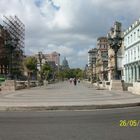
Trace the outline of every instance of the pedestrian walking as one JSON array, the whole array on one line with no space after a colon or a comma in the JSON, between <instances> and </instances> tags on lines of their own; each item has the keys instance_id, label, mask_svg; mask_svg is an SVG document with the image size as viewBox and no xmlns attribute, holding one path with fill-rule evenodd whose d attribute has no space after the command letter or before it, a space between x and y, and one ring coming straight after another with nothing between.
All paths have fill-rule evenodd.
<instances>
[{"instance_id":1,"label":"pedestrian walking","mask_svg":"<svg viewBox=\"0 0 140 140\"><path fill-rule=\"evenodd\" d=\"M70 84L71 84L73 79L71 77L69 80Z\"/></svg>"},{"instance_id":2,"label":"pedestrian walking","mask_svg":"<svg viewBox=\"0 0 140 140\"><path fill-rule=\"evenodd\" d=\"M80 83L80 79L78 79L78 83Z\"/></svg>"},{"instance_id":3,"label":"pedestrian walking","mask_svg":"<svg viewBox=\"0 0 140 140\"><path fill-rule=\"evenodd\" d=\"M77 83L77 82L76 78L74 78L74 82L73 80L75 87Z\"/></svg>"}]
</instances>

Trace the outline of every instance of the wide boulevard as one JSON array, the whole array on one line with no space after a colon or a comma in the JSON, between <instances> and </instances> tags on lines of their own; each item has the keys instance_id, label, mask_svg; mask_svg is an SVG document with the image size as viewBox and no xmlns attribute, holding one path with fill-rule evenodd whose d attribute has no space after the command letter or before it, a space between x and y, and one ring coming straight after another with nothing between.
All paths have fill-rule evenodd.
<instances>
[{"instance_id":1,"label":"wide boulevard","mask_svg":"<svg viewBox=\"0 0 140 140\"><path fill-rule=\"evenodd\" d=\"M140 138L140 123L136 126L133 124L126 126L119 126L123 124L120 124L121 120L128 120L126 121L133 120L140 120L140 107L139 107L134 108L114 109L103 110L83 111L59 111L37 112L0 112L0 140L139 140Z\"/></svg>"},{"instance_id":2,"label":"wide boulevard","mask_svg":"<svg viewBox=\"0 0 140 140\"><path fill-rule=\"evenodd\" d=\"M101 90L97 90L97 88L86 82L82 82L76 86L75 86L67 81L63 82L61 82L54 84L50 84L45 87L37 87L29 89L20 90L15 92L3 93L0 94L0 109L6 109L8 110L14 107L14 109L22 109L19 107L25 107L29 109L31 108L29 107L45 107L43 108L50 107L54 107L53 109L57 107L59 110L59 106L64 106L62 107L69 106L83 106L87 105L90 106L94 106L99 105L97 106L101 107L105 105L114 105L119 104L117 105L123 104L140 103L140 95L136 95L129 93L131 92L123 91L115 91Z\"/></svg>"}]
</instances>

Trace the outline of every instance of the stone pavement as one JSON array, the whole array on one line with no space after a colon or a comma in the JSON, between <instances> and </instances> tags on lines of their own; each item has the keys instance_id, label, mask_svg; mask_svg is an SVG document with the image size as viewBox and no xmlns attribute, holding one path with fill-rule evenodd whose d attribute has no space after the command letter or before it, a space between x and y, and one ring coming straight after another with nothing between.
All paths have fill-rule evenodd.
<instances>
[{"instance_id":1,"label":"stone pavement","mask_svg":"<svg viewBox=\"0 0 140 140\"><path fill-rule=\"evenodd\" d=\"M107 108L124 107L135 106L139 106L140 104L140 97L139 95L135 95L129 92L125 91L114 91L102 90L98 90L90 84L82 82L76 86L73 85L68 82L59 82L61 83L51 84L46 87L37 87L29 89L21 90L15 92L5 93L0 93L0 110L53 110L80 109L88 109Z\"/></svg>"}]
</instances>

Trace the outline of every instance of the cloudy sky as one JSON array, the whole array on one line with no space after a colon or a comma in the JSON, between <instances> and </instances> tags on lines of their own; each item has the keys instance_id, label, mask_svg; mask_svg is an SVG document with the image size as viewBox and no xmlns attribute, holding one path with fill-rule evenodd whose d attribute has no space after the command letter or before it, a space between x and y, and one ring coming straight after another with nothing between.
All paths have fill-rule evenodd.
<instances>
[{"instance_id":1,"label":"cloudy sky","mask_svg":"<svg viewBox=\"0 0 140 140\"><path fill-rule=\"evenodd\" d=\"M83 68L87 62L87 57L88 53L87 53L89 49L95 47L97 38L101 36L106 36L108 31L115 21L119 21L123 23L123 28L126 29L130 25L136 20L140 18L139 0L0 0L0 15L2 20L3 15L17 15L22 21L25 25L26 29L25 53L29 55L37 53L39 51L43 51L43 53L49 53L53 51L58 51L61 55L61 60L65 55L68 59L70 67L79 67Z\"/></svg>"}]
</instances>

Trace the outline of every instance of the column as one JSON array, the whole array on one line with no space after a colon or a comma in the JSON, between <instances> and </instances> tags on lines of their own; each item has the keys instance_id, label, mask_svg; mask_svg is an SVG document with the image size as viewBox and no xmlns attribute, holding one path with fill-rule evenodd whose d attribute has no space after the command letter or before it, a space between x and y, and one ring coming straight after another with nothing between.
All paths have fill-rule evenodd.
<instances>
[{"instance_id":1,"label":"column","mask_svg":"<svg viewBox=\"0 0 140 140\"><path fill-rule=\"evenodd\" d=\"M130 81L130 73L129 75L130 71L130 67L128 65L128 71L127 75L128 77L127 78L129 84Z\"/></svg>"},{"instance_id":2,"label":"column","mask_svg":"<svg viewBox=\"0 0 140 140\"><path fill-rule=\"evenodd\" d=\"M131 67L133 68L133 82L135 82L135 66Z\"/></svg>"},{"instance_id":3,"label":"column","mask_svg":"<svg viewBox=\"0 0 140 140\"><path fill-rule=\"evenodd\" d=\"M126 70L126 81L128 84L129 80L129 67L127 65Z\"/></svg>"},{"instance_id":4,"label":"column","mask_svg":"<svg viewBox=\"0 0 140 140\"><path fill-rule=\"evenodd\" d=\"M133 71L131 70L133 70L131 66L129 68L129 78L130 76L129 80L130 78L129 82L132 83L133 75Z\"/></svg>"},{"instance_id":5,"label":"column","mask_svg":"<svg viewBox=\"0 0 140 140\"><path fill-rule=\"evenodd\" d=\"M124 69L125 74L124 72L125 79L125 82L127 82L127 66L125 66L125 71Z\"/></svg>"},{"instance_id":6,"label":"column","mask_svg":"<svg viewBox=\"0 0 140 140\"><path fill-rule=\"evenodd\" d=\"M136 68L137 74L137 82L139 79L139 66L137 64Z\"/></svg>"}]
</instances>

